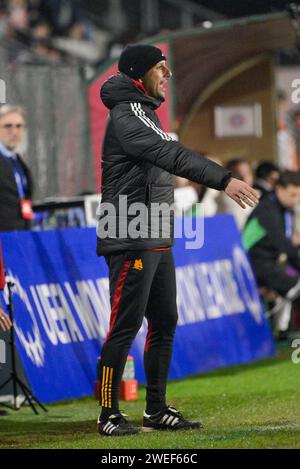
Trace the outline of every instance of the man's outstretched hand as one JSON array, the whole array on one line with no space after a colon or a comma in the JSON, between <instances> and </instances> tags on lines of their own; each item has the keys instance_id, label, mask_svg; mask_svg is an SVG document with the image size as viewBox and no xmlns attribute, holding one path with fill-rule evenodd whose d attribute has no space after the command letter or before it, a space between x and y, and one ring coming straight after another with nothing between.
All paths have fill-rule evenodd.
<instances>
[{"instance_id":1,"label":"man's outstretched hand","mask_svg":"<svg viewBox=\"0 0 300 469\"><path fill-rule=\"evenodd\" d=\"M231 178L225 189L225 193L232 199L237 203L244 209L248 206L253 207L259 202L259 194L251 187L245 182L235 178Z\"/></svg>"},{"instance_id":2,"label":"man's outstretched hand","mask_svg":"<svg viewBox=\"0 0 300 469\"><path fill-rule=\"evenodd\" d=\"M0 330L6 331L9 330L12 326L12 324L9 317L5 314L0 305Z\"/></svg>"}]
</instances>

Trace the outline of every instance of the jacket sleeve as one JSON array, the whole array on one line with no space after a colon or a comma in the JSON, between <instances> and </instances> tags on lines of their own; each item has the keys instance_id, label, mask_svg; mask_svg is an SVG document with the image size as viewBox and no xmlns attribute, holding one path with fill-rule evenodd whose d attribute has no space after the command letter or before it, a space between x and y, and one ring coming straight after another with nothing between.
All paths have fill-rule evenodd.
<instances>
[{"instance_id":1,"label":"jacket sleeve","mask_svg":"<svg viewBox=\"0 0 300 469\"><path fill-rule=\"evenodd\" d=\"M231 175L231 173L220 165L189 149L178 142L174 141L141 111L137 111L130 109L131 103L127 103L116 107L111 111L111 115L116 135L125 153L130 157L143 160L161 168L172 174L186 178L194 182L219 190L223 190Z\"/></svg>"}]
</instances>

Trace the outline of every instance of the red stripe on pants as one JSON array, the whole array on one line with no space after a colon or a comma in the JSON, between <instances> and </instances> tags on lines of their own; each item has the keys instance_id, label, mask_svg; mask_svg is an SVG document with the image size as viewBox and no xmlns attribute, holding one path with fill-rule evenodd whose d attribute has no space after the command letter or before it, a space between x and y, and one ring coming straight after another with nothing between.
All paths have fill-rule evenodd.
<instances>
[{"instance_id":1,"label":"red stripe on pants","mask_svg":"<svg viewBox=\"0 0 300 469\"><path fill-rule=\"evenodd\" d=\"M121 270L116 288L114 294L112 303L112 307L110 321L110 327L108 333L106 337L105 343L108 341L116 321L118 316L122 292L128 273L129 269L131 265L131 261L126 261L123 265Z\"/></svg>"},{"instance_id":2,"label":"red stripe on pants","mask_svg":"<svg viewBox=\"0 0 300 469\"><path fill-rule=\"evenodd\" d=\"M152 335L152 323L149 319L148 322L148 330L145 344L145 348L144 351L147 352L149 351L150 343Z\"/></svg>"}]
</instances>

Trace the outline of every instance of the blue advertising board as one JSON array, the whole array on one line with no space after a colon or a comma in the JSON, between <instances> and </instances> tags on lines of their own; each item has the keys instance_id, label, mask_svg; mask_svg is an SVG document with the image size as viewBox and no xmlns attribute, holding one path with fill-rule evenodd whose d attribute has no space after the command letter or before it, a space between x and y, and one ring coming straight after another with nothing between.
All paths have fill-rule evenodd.
<instances>
[{"instance_id":1,"label":"blue advertising board","mask_svg":"<svg viewBox=\"0 0 300 469\"><path fill-rule=\"evenodd\" d=\"M38 232L16 232L0 234L7 275L14 283L13 297L17 346L28 381L34 393L43 402L47 403L92 394L96 376L96 359L101 353L101 348L108 330L110 310L108 272L104 259L96 256L96 236L94 228L81 228ZM249 262L241 243L240 235L231 216L218 216L205 219L205 242L201 249L186 249L185 238L176 239L174 250L177 282L177 298L179 318L170 373L170 378L175 379L229 365L243 363L274 355L274 345ZM145 321L133 345L131 352L135 359L136 377L140 383L144 383L143 355L147 326Z\"/></svg>"}]
</instances>

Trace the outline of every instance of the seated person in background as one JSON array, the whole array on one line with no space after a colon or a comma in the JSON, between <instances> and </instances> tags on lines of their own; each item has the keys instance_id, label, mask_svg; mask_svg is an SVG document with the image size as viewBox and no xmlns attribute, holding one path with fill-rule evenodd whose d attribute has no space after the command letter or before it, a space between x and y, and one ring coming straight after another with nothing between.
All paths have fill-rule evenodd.
<instances>
[{"instance_id":1,"label":"seated person in background","mask_svg":"<svg viewBox=\"0 0 300 469\"><path fill-rule=\"evenodd\" d=\"M255 173L255 177L254 188L259 192L262 197L268 194L274 190L275 186L280 174L279 169L275 164L269 161L264 161L257 166Z\"/></svg>"},{"instance_id":2,"label":"seated person in background","mask_svg":"<svg viewBox=\"0 0 300 469\"><path fill-rule=\"evenodd\" d=\"M233 215L239 229L242 230L253 208L248 206L244 210L240 210L240 207L232 200L226 200L227 198L221 193L218 199L218 213L228 213ZM226 162L228 163L224 166L232 173L232 177L239 179L245 182L252 187L253 185L253 175L251 167L249 162L242 158L236 158Z\"/></svg>"},{"instance_id":3,"label":"seated person in background","mask_svg":"<svg viewBox=\"0 0 300 469\"><path fill-rule=\"evenodd\" d=\"M300 172L285 171L280 176L276 184L274 192L263 197L257 206L252 212L248 220L243 233L244 246L248 251L259 288L271 291L290 302L300 303L300 240L294 237L294 209L300 201ZM284 307L285 318L281 318L277 330L283 331L288 329L290 317L290 308Z\"/></svg>"}]
</instances>

